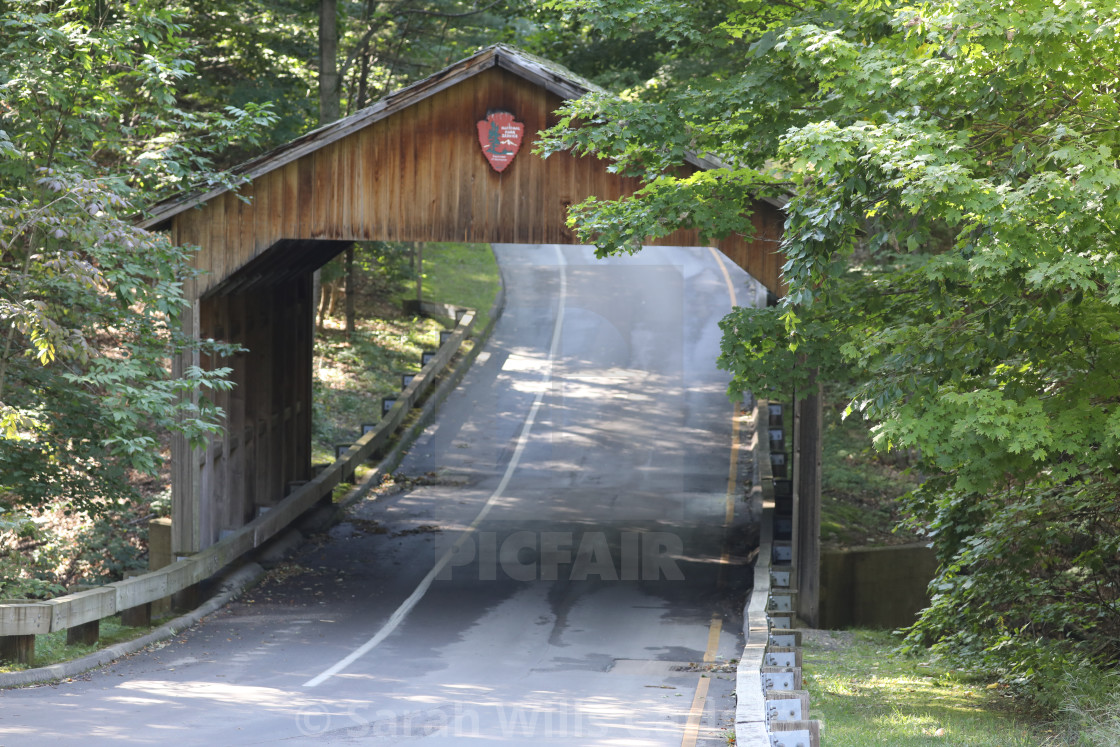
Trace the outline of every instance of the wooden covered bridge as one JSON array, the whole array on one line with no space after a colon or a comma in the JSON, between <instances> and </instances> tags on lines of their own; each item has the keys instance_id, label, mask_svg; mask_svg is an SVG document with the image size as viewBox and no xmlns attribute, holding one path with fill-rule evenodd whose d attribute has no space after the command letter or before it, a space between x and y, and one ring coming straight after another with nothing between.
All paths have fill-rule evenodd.
<instances>
[{"instance_id":1,"label":"wooden covered bridge","mask_svg":"<svg viewBox=\"0 0 1120 747\"><path fill-rule=\"evenodd\" d=\"M233 390L215 396L228 415L224 434L201 450L177 439L172 451L173 553L184 556L202 550L283 498L287 484L311 477L313 272L356 240L576 243L566 223L568 207L592 196L610 199L636 192L641 182L609 173L603 160L560 153L544 159L532 152L536 133L557 122L553 113L566 100L584 95L590 85L556 66L509 47L495 45L360 112L312 132L238 168L246 181L236 193L222 188L157 204L144 227L169 231L175 243L200 246L193 263L201 272L185 288L192 307L183 324L191 335L239 343L249 351L222 361L177 361L175 365L232 366ZM718 243L719 250L774 292L781 292L779 243L784 217L777 205L761 200L752 206L756 234L751 242L734 235ZM687 246L702 245L695 231L678 231L658 243ZM692 156L688 168L707 169L715 164Z\"/></svg>"}]
</instances>

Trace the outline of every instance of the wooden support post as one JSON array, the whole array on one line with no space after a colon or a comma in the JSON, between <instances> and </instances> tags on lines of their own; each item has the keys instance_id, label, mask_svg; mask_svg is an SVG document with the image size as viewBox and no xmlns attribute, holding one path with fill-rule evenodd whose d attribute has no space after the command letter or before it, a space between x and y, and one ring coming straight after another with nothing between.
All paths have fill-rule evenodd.
<instances>
[{"instance_id":1,"label":"wooden support post","mask_svg":"<svg viewBox=\"0 0 1120 747\"><path fill-rule=\"evenodd\" d=\"M185 555L200 551L202 547L201 521L203 510L202 501L210 496L203 496L201 490L201 470L197 452L185 437L179 434L172 434L172 515L174 519L174 533L171 545L173 553ZM196 296L184 311L180 320L184 334L197 339L200 333L200 302ZM201 365L200 357L196 349L187 354L176 355L172 362L172 376L182 377L189 367ZM185 291L189 297L194 293L194 282L188 282ZM193 393L192 397L194 404L198 405L198 393Z\"/></svg>"},{"instance_id":2,"label":"wooden support post","mask_svg":"<svg viewBox=\"0 0 1120 747\"><path fill-rule=\"evenodd\" d=\"M345 251L345 330L348 340L355 330L356 303L356 283L354 273L355 246L351 244Z\"/></svg>"},{"instance_id":3,"label":"wooden support post","mask_svg":"<svg viewBox=\"0 0 1120 747\"><path fill-rule=\"evenodd\" d=\"M0 660L29 665L33 665L36 635L50 633L52 617L52 612L46 603L29 603L31 600L0 600L0 629L8 631L8 635L0 636Z\"/></svg>"},{"instance_id":4,"label":"wooden support post","mask_svg":"<svg viewBox=\"0 0 1120 747\"><path fill-rule=\"evenodd\" d=\"M129 627L146 627L151 624L152 612L152 603L145 603L121 611L121 625Z\"/></svg>"},{"instance_id":5,"label":"wooden support post","mask_svg":"<svg viewBox=\"0 0 1120 747\"><path fill-rule=\"evenodd\" d=\"M151 619L151 603L147 602L135 606L123 608L118 607L122 625L128 627L146 627L150 625ZM125 579L142 575L142 572L137 570L125 571ZM120 596L118 596L118 606L121 600ZM151 551L149 546L149 559L151 555Z\"/></svg>"},{"instance_id":6,"label":"wooden support post","mask_svg":"<svg viewBox=\"0 0 1120 747\"><path fill-rule=\"evenodd\" d=\"M173 611L183 613L193 610L199 606L201 595L200 585L196 583L186 587L179 591L172 594L171 601L171 607Z\"/></svg>"},{"instance_id":7,"label":"wooden support post","mask_svg":"<svg viewBox=\"0 0 1120 747\"><path fill-rule=\"evenodd\" d=\"M99 628L100 620L94 620L67 628L67 645L91 645L96 644L99 638Z\"/></svg>"},{"instance_id":8,"label":"wooden support post","mask_svg":"<svg viewBox=\"0 0 1120 747\"><path fill-rule=\"evenodd\" d=\"M36 635L11 635L9 636L0 636L0 660L29 666L33 664L35 648Z\"/></svg>"},{"instance_id":9,"label":"wooden support post","mask_svg":"<svg viewBox=\"0 0 1120 747\"><path fill-rule=\"evenodd\" d=\"M172 520L168 518L156 518L149 523L149 536L148 540L149 554L149 570L158 570L172 564ZM149 607L149 620L153 617L158 619L170 613L171 609L171 597L165 597L152 602Z\"/></svg>"},{"instance_id":10,"label":"wooden support post","mask_svg":"<svg viewBox=\"0 0 1120 747\"><path fill-rule=\"evenodd\" d=\"M797 615L813 628L819 624L820 564L821 461L822 457L821 443L823 410L821 386L814 372L806 392L797 397L794 418L795 422L794 487L794 555L793 562L797 576Z\"/></svg>"}]
</instances>

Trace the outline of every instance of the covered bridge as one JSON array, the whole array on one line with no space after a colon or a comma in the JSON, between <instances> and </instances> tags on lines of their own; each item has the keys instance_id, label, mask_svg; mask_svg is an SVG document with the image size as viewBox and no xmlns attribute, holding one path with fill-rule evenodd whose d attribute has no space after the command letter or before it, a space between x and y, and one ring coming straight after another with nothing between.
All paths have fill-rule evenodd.
<instances>
[{"instance_id":1,"label":"covered bridge","mask_svg":"<svg viewBox=\"0 0 1120 747\"><path fill-rule=\"evenodd\" d=\"M318 129L236 169L246 181L237 192L221 188L155 205L144 227L170 231L173 242L200 246L193 263L202 273L187 283L186 294L193 305L183 324L195 336L239 343L249 350L226 361L178 361L176 365L231 365L234 389L216 396L228 415L224 435L199 450L180 439L173 444L173 552L181 556L202 550L282 498L287 484L311 477L312 273L355 240L575 243L566 221L568 207L590 196L612 199L635 192L641 183L608 172L604 161L562 153L544 159L532 152L537 132L557 122L553 113L566 100L584 95L591 85L554 65L506 46L493 46L344 119ZM776 293L781 293L779 243L784 217L776 205L761 200L752 207L756 234L751 242L734 235L718 243L718 249ZM689 246L701 245L695 231L678 231L658 243ZM688 168L709 169L713 163L692 156Z\"/></svg>"}]
</instances>

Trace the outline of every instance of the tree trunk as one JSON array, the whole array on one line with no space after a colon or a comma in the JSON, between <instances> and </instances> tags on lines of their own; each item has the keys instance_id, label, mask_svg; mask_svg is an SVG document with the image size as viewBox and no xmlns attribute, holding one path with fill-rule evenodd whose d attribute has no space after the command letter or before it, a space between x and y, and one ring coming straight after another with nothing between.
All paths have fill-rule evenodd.
<instances>
[{"instance_id":1,"label":"tree trunk","mask_svg":"<svg viewBox=\"0 0 1120 747\"><path fill-rule=\"evenodd\" d=\"M319 126L338 120L340 112L340 90L337 63L338 40L337 19L337 0L320 0L319 38ZM318 310L318 327L323 325L323 303L320 270L315 270L313 274L313 300ZM316 327L314 317L312 322L314 334Z\"/></svg>"},{"instance_id":2,"label":"tree trunk","mask_svg":"<svg viewBox=\"0 0 1120 747\"><path fill-rule=\"evenodd\" d=\"M809 626L816 627L819 621L822 430L822 386L815 369L806 391L795 393L794 461L793 465L794 505L794 561L797 579L797 613Z\"/></svg>"},{"instance_id":3,"label":"tree trunk","mask_svg":"<svg viewBox=\"0 0 1120 747\"><path fill-rule=\"evenodd\" d=\"M353 333L355 326L355 281L354 268L355 248L351 244L346 250L345 259L345 330L348 340Z\"/></svg>"},{"instance_id":4,"label":"tree trunk","mask_svg":"<svg viewBox=\"0 0 1120 747\"><path fill-rule=\"evenodd\" d=\"M319 49L319 102L320 112L319 121L320 127L338 119L340 112L340 92L337 57L338 47L337 8L337 0L320 0Z\"/></svg>"}]
</instances>

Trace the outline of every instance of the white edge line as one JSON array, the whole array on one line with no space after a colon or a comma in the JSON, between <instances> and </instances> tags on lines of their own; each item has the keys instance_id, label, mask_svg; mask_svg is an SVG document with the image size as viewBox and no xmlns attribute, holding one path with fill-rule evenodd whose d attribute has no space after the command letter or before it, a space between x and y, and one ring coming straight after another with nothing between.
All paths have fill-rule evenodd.
<instances>
[{"instance_id":1,"label":"white edge line","mask_svg":"<svg viewBox=\"0 0 1120 747\"><path fill-rule=\"evenodd\" d=\"M433 582L470 534L474 532L506 489L526 447L534 422L552 378L553 362L559 351L566 299L566 281L565 260L560 248L556 246L560 272L560 292L556 318L549 350L543 385L538 392L522 426L514 452L499 484L478 514L456 543L443 554L413 592L396 610L373 637L331 667L302 685L306 688L313 688L342 671L374 648L390 636L426 593Z\"/></svg>"}]
</instances>

